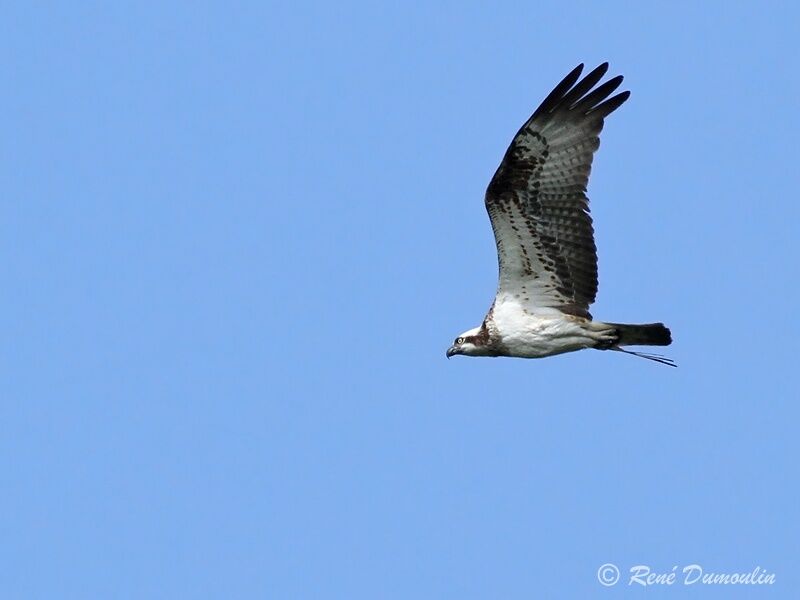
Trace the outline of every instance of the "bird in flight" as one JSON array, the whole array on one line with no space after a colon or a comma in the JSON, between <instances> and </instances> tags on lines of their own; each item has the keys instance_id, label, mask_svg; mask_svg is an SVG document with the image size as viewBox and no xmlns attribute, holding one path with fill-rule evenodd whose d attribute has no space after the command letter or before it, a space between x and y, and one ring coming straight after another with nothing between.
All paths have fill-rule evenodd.
<instances>
[{"instance_id":1,"label":"bird in flight","mask_svg":"<svg viewBox=\"0 0 800 600\"><path fill-rule=\"evenodd\" d=\"M485 204L495 236L499 265L499 283L494 301L481 325L459 335L446 353L449 359L452 355L539 358L589 348L623 352L675 367L671 359L659 355L624 349L628 346L668 346L671 342L671 331L661 323L643 324L619 324L593 320L588 308L595 300L598 285L596 248L586 192L592 161L606 117L622 105L631 93L627 91L611 96L624 79L620 75L597 86L609 68L605 62L581 79L583 64L576 67L555 87L515 136L486 191Z\"/></svg>"}]
</instances>

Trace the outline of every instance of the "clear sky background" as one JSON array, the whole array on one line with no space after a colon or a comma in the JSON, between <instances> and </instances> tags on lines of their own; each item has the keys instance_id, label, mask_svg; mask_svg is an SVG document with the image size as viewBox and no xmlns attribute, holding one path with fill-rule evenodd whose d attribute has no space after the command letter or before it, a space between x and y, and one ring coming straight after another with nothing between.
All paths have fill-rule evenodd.
<instances>
[{"instance_id":1,"label":"clear sky background","mask_svg":"<svg viewBox=\"0 0 800 600\"><path fill-rule=\"evenodd\" d=\"M690 596L707 598L796 598L800 595L798 493L798 184L800 15L790 3L438 3L425 6L336 3L16 3L6 4L0 15L0 180L3 192L0 224L0 595L4 598L315 598L480 599L685 597L683 589L603 588L595 576L600 564L649 565L659 573L696 562L711 572L742 572L761 566L778 577L772 588L692 588ZM607 59L633 96L607 123L589 188L600 256L600 292L592 313L601 320L667 323L673 330L675 370L623 355L589 351L542 360L444 358L454 336L481 323L496 286L496 254L481 198L514 132L558 81L580 61L592 67Z\"/></svg>"}]
</instances>

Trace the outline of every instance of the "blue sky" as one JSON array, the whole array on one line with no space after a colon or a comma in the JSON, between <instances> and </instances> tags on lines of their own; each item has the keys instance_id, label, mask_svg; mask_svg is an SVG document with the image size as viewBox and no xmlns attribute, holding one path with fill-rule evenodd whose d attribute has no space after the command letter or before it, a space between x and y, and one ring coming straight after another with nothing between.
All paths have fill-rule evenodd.
<instances>
[{"instance_id":1,"label":"blue sky","mask_svg":"<svg viewBox=\"0 0 800 600\"><path fill-rule=\"evenodd\" d=\"M2 182L0 340L0 557L3 598L498 598L683 597L685 589L600 586L595 573L601 564L649 565L658 573L697 562L710 572L743 572L760 565L778 578L771 588L693 587L691 595L706 598L794 598L798 593L797 376L797 141L800 136L797 9L787 3L611 3L379 5L294 3L69 3L5 5L0 23L0 178ZM600 256L600 292L592 313L599 319L633 322L665 321L673 330L677 371L622 355L589 351L542 360L444 358L445 349L458 333L479 324L494 295L497 262L482 195L512 135L556 82L580 61L592 66L608 60L633 95L607 122L589 188Z\"/></svg>"}]
</instances>

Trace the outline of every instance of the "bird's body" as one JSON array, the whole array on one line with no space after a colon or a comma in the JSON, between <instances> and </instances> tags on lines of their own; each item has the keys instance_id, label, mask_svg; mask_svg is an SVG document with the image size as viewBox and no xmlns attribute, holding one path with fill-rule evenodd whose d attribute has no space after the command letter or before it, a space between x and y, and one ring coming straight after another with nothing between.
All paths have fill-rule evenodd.
<instances>
[{"instance_id":1,"label":"bird's body","mask_svg":"<svg viewBox=\"0 0 800 600\"><path fill-rule=\"evenodd\" d=\"M549 95L516 135L487 189L485 202L496 240L500 274L496 297L481 326L470 330L459 336L447 354L539 358L587 348L622 351L668 364L674 364L663 357L621 349L626 345L667 345L672 342L670 332L663 324L629 325L594 321L588 309L597 294L597 259L586 189L593 155L599 146L599 135L606 117L628 99L629 91L608 97L621 83L622 77L618 76L595 88L609 66L604 63L579 81L582 65L573 70Z\"/></svg>"},{"instance_id":2,"label":"bird's body","mask_svg":"<svg viewBox=\"0 0 800 600\"><path fill-rule=\"evenodd\" d=\"M597 342L613 342L613 329L603 324L583 318L565 314L553 309L552 314L531 314L511 298L505 302L497 305L491 317L499 338L507 349L510 356L530 358L541 358L594 346Z\"/></svg>"},{"instance_id":3,"label":"bird's body","mask_svg":"<svg viewBox=\"0 0 800 600\"><path fill-rule=\"evenodd\" d=\"M476 344L477 348L484 349L470 354L486 356L508 356L524 358L540 358L615 342L614 326L580 317L566 314L554 309L537 314L533 314L511 297L496 302L490 310L481 326L461 335L467 340L476 337L487 342Z\"/></svg>"}]
</instances>

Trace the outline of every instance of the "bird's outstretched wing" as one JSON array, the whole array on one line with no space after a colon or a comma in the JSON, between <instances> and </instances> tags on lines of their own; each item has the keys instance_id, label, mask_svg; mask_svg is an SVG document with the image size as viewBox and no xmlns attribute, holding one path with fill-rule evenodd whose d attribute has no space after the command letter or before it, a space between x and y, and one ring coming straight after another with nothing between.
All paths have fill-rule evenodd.
<instances>
[{"instance_id":1,"label":"bird's outstretched wing","mask_svg":"<svg viewBox=\"0 0 800 600\"><path fill-rule=\"evenodd\" d=\"M608 98L622 82L623 76L615 77L595 88L608 69L605 62L579 81L583 66L579 65L557 85L515 136L487 189L485 200L497 244L499 267L498 299L513 297L530 312L545 308L554 308L573 315L590 317L588 307L594 301L597 290L597 259L586 189L594 152L598 149L604 118L620 106L630 95L627 91Z\"/></svg>"}]
</instances>

